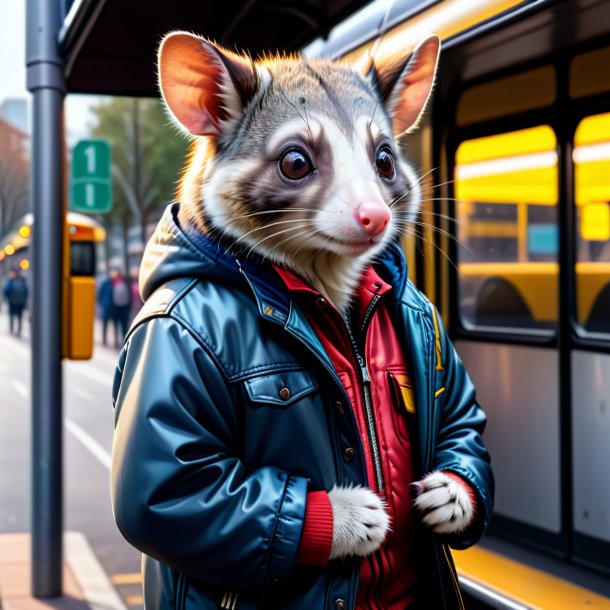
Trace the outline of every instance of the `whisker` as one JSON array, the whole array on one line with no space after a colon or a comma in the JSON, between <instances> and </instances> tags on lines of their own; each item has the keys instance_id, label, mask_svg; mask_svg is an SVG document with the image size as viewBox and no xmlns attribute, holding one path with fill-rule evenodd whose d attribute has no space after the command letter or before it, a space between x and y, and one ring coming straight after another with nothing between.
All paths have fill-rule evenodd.
<instances>
[{"instance_id":1,"label":"whisker","mask_svg":"<svg viewBox=\"0 0 610 610\"><path fill-rule=\"evenodd\" d=\"M368 125L368 129L370 130L378 105L378 100L377 102L376 100L375 105L373 112L371 116L371 119Z\"/></svg>"},{"instance_id":2,"label":"whisker","mask_svg":"<svg viewBox=\"0 0 610 610\"><path fill-rule=\"evenodd\" d=\"M231 247L244 239L249 235L258 231L265 230L278 225L291 224L298 223L302 226L306 222L301 219L288 219L290 220L285 220L274 222L270 224L260 226L253 229L240 236L231 246ZM327 222L334 222L332 221L324 221Z\"/></svg>"},{"instance_id":3,"label":"whisker","mask_svg":"<svg viewBox=\"0 0 610 610\"><path fill-rule=\"evenodd\" d=\"M446 220L457 225L465 225L466 223L465 221L461 221L449 215L437 212L426 210L419 210L417 215L427 216L431 216L442 219Z\"/></svg>"},{"instance_id":4,"label":"whisker","mask_svg":"<svg viewBox=\"0 0 610 610\"><path fill-rule=\"evenodd\" d=\"M416 228L412 228L415 232L414 235L426 243L429 243L441 253L453 267L457 273L458 269L456 264L443 249L433 242L425 238Z\"/></svg>"},{"instance_id":5,"label":"whisker","mask_svg":"<svg viewBox=\"0 0 610 610\"><path fill-rule=\"evenodd\" d=\"M314 208L289 208L280 211L276 210L266 210L248 213L236 216L231 216L231 218L248 218L261 215L270 214L284 214L290 212L317 212L334 213L328 210L318 210Z\"/></svg>"},{"instance_id":6,"label":"whisker","mask_svg":"<svg viewBox=\"0 0 610 610\"><path fill-rule=\"evenodd\" d=\"M437 167L433 168L432 168L426 172L416 180L416 182L412 185L410 190L412 190L414 186L421 184L423 180L430 176L435 170L440 169Z\"/></svg>"},{"instance_id":7,"label":"whisker","mask_svg":"<svg viewBox=\"0 0 610 610\"><path fill-rule=\"evenodd\" d=\"M455 180L449 180L444 182L436 184L431 185L422 190L422 192L425 192L426 190L430 190L434 188L445 186L451 184L455 182Z\"/></svg>"},{"instance_id":8,"label":"whisker","mask_svg":"<svg viewBox=\"0 0 610 610\"><path fill-rule=\"evenodd\" d=\"M247 257L261 244L269 239L271 239L279 235L302 228L301 225L297 227L290 227L284 230L278 231L256 242L247 252L246 257Z\"/></svg>"},{"instance_id":9,"label":"whisker","mask_svg":"<svg viewBox=\"0 0 610 610\"><path fill-rule=\"evenodd\" d=\"M313 233L310 233L311 227L309 227L302 232L295 235L292 235L284 239L277 244L272 247L276 250L280 247L279 246L287 241L295 239L303 235L307 235L314 236L319 233L323 233L320 230L316 229L313 230ZM291 252L291 257L294 258L298 253L307 243L303 243L293 252Z\"/></svg>"},{"instance_id":10,"label":"whisker","mask_svg":"<svg viewBox=\"0 0 610 610\"><path fill-rule=\"evenodd\" d=\"M405 221L404 224L399 224L407 229L411 226L428 227L432 230L452 240L457 244L462 247L470 253L474 254L473 250L469 246L463 242L458 238L449 232L445 230L428 223L424 222L412 221Z\"/></svg>"},{"instance_id":11,"label":"whisker","mask_svg":"<svg viewBox=\"0 0 610 610\"><path fill-rule=\"evenodd\" d=\"M323 185L331 194L335 196L347 205L351 207L351 205L348 201L344 199L340 196L324 183L322 183L322 187Z\"/></svg>"}]
</instances>

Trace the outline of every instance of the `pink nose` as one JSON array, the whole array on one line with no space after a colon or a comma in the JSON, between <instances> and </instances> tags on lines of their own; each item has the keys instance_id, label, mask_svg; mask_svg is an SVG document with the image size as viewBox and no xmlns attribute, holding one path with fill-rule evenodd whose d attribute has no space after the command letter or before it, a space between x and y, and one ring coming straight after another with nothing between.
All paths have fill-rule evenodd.
<instances>
[{"instance_id":1,"label":"pink nose","mask_svg":"<svg viewBox=\"0 0 610 610\"><path fill-rule=\"evenodd\" d=\"M372 237L377 235L384 231L390 220L391 216L391 212L389 208L385 203L372 200L363 202L358 208L356 212L357 219L364 230Z\"/></svg>"}]
</instances>

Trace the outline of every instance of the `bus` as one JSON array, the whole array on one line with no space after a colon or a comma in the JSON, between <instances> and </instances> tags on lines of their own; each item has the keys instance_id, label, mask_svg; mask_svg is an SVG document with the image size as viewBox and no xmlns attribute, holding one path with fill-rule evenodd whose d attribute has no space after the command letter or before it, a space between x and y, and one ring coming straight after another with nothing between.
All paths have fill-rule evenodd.
<instances>
[{"instance_id":1,"label":"bus","mask_svg":"<svg viewBox=\"0 0 610 610\"><path fill-rule=\"evenodd\" d=\"M67 212L65 220L64 255L63 296L65 305L62 310L62 353L64 358L74 360L90 359L92 354L96 298L96 244L106 241L106 230L90 216L74 212ZM0 239L0 273L5 277L11 269L19 269L27 279L31 268L30 243L33 231L35 231L33 214L29 213L15 223L15 228Z\"/></svg>"}]
</instances>

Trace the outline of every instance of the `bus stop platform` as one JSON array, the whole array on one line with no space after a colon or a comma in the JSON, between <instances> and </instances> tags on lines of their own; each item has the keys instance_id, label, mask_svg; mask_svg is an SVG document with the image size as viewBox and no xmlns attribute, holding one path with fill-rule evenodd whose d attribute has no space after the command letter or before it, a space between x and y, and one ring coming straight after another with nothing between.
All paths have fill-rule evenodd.
<instances>
[{"instance_id":1,"label":"bus stop platform","mask_svg":"<svg viewBox=\"0 0 610 610\"><path fill-rule=\"evenodd\" d=\"M0 534L0 610L127 610L125 606L94 554L84 535L78 532L66 532L64 538L63 595L57 598L37 599L31 596L31 570L30 535L26 533L14 533Z\"/></svg>"}]
</instances>

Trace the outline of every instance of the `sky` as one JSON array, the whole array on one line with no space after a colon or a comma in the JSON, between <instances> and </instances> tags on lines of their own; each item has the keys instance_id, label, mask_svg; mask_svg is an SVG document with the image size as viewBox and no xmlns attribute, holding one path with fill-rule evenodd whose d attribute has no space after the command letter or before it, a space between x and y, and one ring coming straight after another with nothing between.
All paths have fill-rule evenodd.
<instances>
[{"instance_id":1,"label":"sky","mask_svg":"<svg viewBox=\"0 0 610 610\"><path fill-rule=\"evenodd\" d=\"M26 88L25 49L26 15L26 0L0 0L0 103L7 98L14 98L27 99L31 109L31 96ZM65 114L68 144L72 145L78 140L87 136L93 120L89 111L89 107L100 99L94 96L76 95L70 95L66 97Z\"/></svg>"}]
</instances>

